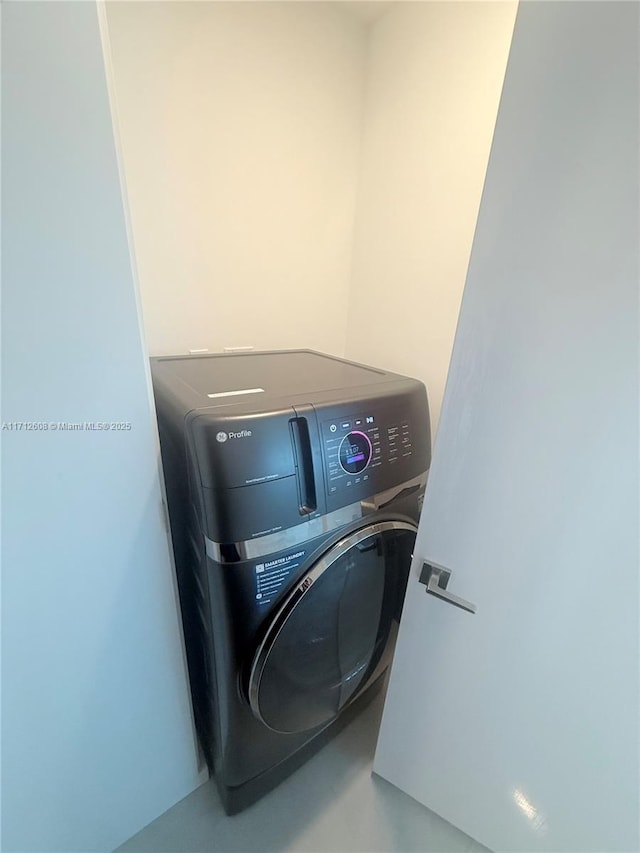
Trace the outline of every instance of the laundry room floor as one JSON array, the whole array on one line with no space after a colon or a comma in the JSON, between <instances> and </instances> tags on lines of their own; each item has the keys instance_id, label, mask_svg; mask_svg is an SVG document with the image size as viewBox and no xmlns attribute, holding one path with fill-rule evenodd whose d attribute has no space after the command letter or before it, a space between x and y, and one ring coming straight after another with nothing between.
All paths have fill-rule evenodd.
<instances>
[{"instance_id":1,"label":"laundry room floor","mask_svg":"<svg viewBox=\"0 0 640 853\"><path fill-rule=\"evenodd\" d=\"M384 780L371 773L376 740L382 709L382 696L378 696L368 708L315 756L276 789L242 814L231 817L224 815L213 781L207 782L118 848L123 853L198 853L205 850L214 853L304 853L348 853L352 851L391 853L485 853L486 849Z\"/></svg>"}]
</instances>

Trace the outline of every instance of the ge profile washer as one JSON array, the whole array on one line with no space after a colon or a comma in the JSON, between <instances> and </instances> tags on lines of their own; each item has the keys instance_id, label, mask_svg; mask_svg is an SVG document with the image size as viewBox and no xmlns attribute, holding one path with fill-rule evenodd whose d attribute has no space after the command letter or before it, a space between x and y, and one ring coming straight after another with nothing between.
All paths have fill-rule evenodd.
<instances>
[{"instance_id":1,"label":"ge profile washer","mask_svg":"<svg viewBox=\"0 0 640 853\"><path fill-rule=\"evenodd\" d=\"M151 361L195 722L200 744L228 814L245 808L284 779L356 714L380 688L392 654L430 460L430 424L426 390L420 381L306 350L279 352L159 357Z\"/></svg>"}]
</instances>

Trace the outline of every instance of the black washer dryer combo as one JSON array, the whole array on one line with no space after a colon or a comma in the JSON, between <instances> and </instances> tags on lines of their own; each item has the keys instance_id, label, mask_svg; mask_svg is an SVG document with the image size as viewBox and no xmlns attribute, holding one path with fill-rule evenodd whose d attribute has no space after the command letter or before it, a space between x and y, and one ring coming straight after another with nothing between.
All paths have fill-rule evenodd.
<instances>
[{"instance_id":1,"label":"black washer dryer combo","mask_svg":"<svg viewBox=\"0 0 640 853\"><path fill-rule=\"evenodd\" d=\"M242 810L279 783L351 719L379 691L390 660L405 590L430 459L430 420L425 385L413 379L306 350L152 358L152 371L195 721L200 744L228 814Z\"/></svg>"}]
</instances>

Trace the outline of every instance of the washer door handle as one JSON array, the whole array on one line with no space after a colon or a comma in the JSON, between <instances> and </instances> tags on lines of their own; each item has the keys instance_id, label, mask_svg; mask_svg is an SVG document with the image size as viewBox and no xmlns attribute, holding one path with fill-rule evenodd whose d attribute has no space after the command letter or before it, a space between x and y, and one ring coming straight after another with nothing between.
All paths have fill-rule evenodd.
<instances>
[{"instance_id":1,"label":"washer door handle","mask_svg":"<svg viewBox=\"0 0 640 853\"><path fill-rule=\"evenodd\" d=\"M472 603L447 591L447 587L452 573L447 569L424 562L423 563L419 581L426 585L426 592L451 604L470 613L476 613L476 606Z\"/></svg>"}]
</instances>

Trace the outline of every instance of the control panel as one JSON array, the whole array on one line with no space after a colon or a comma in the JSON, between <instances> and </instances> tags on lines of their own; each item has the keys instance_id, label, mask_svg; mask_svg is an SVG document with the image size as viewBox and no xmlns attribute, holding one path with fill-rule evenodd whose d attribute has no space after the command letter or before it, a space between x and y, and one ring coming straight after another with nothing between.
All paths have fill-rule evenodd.
<instances>
[{"instance_id":1,"label":"control panel","mask_svg":"<svg viewBox=\"0 0 640 853\"><path fill-rule=\"evenodd\" d=\"M366 412L343 419L336 418L322 422L322 436L327 476L327 489L330 497L367 483L375 475L378 468L390 468L410 458L413 452L411 430L409 421L401 418L391 423L374 412Z\"/></svg>"}]
</instances>

